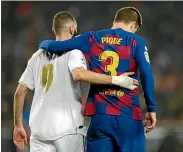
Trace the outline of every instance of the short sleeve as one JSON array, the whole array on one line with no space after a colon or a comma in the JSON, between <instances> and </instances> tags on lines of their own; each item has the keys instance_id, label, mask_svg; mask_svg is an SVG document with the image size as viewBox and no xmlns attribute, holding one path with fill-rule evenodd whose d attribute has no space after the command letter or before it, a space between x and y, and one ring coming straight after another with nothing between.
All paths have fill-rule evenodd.
<instances>
[{"instance_id":1,"label":"short sleeve","mask_svg":"<svg viewBox=\"0 0 183 152\"><path fill-rule=\"evenodd\" d=\"M32 90L35 88L35 84L34 75L35 64L38 58L42 53L44 50L40 49L38 51L34 53L28 62L27 66L20 79L19 78L19 83L27 87Z\"/></svg>"},{"instance_id":2,"label":"short sleeve","mask_svg":"<svg viewBox=\"0 0 183 152\"><path fill-rule=\"evenodd\" d=\"M71 73L74 69L79 68L83 68L87 69L87 65L86 60L83 54L80 50L74 49L76 50L73 50L70 52L69 53L68 66Z\"/></svg>"},{"instance_id":3,"label":"short sleeve","mask_svg":"<svg viewBox=\"0 0 183 152\"><path fill-rule=\"evenodd\" d=\"M33 90L35 85L34 84L34 78L33 67L31 67L31 63L29 61L27 65L27 66L20 79L19 78L19 83L27 87L32 90Z\"/></svg>"}]
</instances>

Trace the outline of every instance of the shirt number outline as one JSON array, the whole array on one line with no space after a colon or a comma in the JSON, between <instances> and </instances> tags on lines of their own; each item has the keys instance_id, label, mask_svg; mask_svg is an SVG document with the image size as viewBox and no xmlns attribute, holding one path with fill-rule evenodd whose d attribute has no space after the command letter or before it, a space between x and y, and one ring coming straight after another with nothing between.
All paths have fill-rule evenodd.
<instances>
[{"instance_id":1,"label":"shirt number outline","mask_svg":"<svg viewBox=\"0 0 183 152\"><path fill-rule=\"evenodd\" d=\"M120 60L118 53L113 51L108 50L104 51L103 53L101 53L100 57L100 61L106 62L108 58L111 58L111 63L105 66L105 71L110 72L110 75L113 76L117 76L117 72L116 70L119 64L119 60Z\"/></svg>"},{"instance_id":2,"label":"shirt number outline","mask_svg":"<svg viewBox=\"0 0 183 152\"><path fill-rule=\"evenodd\" d=\"M45 89L42 95L43 96L47 93L52 83L53 79L53 71L54 69L53 64L49 64L45 65L42 69L41 74L41 82L40 82L43 87L45 87Z\"/></svg>"}]
</instances>

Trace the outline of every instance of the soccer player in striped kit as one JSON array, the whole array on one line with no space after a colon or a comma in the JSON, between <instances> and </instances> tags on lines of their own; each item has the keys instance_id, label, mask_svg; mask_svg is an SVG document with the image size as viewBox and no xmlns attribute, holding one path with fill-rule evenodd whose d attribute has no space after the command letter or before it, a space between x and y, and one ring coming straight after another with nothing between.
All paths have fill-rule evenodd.
<instances>
[{"instance_id":1,"label":"soccer player in striped kit","mask_svg":"<svg viewBox=\"0 0 183 152\"><path fill-rule=\"evenodd\" d=\"M89 62L90 70L98 73L112 75L115 82L115 77L125 72L135 72L135 74L131 77L137 79L140 71L140 77L146 103L147 107L147 111L145 115L145 124L142 121L142 114L139 101L139 90L137 89L132 91L124 88L110 85L91 85L88 99L85 108L85 116L91 116L91 122L87 136L87 152L145 152L145 143L144 126L147 125L147 121L150 120L150 125L146 127L146 132L150 131L156 126L156 106L154 88L154 82L147 48L145 40L141 37L135 34L142 24L142 18L140 13L135 7L125 7L118 10L114 18L113 27L110 29L106 29L97 31L87 32L75 38L66 41L58 42L51 40L45 40L40 43L40 47L50 52L58 53L59 52L69 51L73 49L78 49L82 51Z\"/></svg>"}]
</instances>

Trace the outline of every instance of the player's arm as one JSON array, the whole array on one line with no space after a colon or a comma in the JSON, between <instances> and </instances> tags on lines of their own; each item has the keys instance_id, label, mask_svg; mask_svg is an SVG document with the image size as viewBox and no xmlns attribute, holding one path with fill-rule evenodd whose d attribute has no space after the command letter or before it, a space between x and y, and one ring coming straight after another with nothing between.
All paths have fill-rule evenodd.
<instances>
[{"instance_id":1,"label":"player's arm","mask_svg":"<svg viewBox=\"0 0 183 152\"><path fill-rule=\"evenodd\" d=\"M153 115L153 119L154 119L151 126L152 128L155 127L156 121L156 103L155 99L154 82L153 75L151 66L148 53L147 50L146 42L142 39L141 39L137 41L137 43L135 55L136 62L140 72L140 76L142 87L144 92L144 96L147 107L147 111L152 115Z\"/></svg>"},{"instance_id":2,"label":"player's arm","mask_svg":"<svg viewBox=\"0 0 183 152\"><path fill-rule=\"evenodd\" d=\"M20 150L24 149L24 144L27 144L27 135L23 126L23 109L24 105L25 97L29 89L33 90L34 86L33 69L31 62L32 62L30 59L26 68L19 81L19 84L15 92L14 97L14 127L13 140L16 146L18 146Z\"/></svg>"},{"instance_id":3,"label":"player's arm","mask_svg":"<svg viewBox=\"0 0 183 152\"><path fill-rule=\"evenodd\" d=\"M24 85L20 84L19 84L14 95L14 126L21 127L23 127L23 110L25 97L29 89Z\"/></svg>"},{"instance_id":4,"label":"player's arm","mask_svg":"<svg viewBox=\"0 0 183 152\"><path fill-rule=\"evenodd\" d=\"M141 82L144 93L144 97L146 102L148 112L156 112L155 92L154 89L154 82L152 70L151 65L149 60L149 56L147 51L147 47L145 41L143 40L139 40L138 42L137 40L137 45L135 55L136 62L139 69L140 73Z\"/></svg>"},{"instance_id":5,"label":"player's arm","mask_svg":"<svg viewBox=\"0 0 183 152\"><path fill-rule=\"evenodd\" d=\"M27 144L28 144L27 139L27 135L25 130L23 126L23 110L25 97L27 92L28 92L28 88L25 86L21 84L19 84L14 95L14 126L13 141L16 146L21 150L25 149L24 148L24 145Z\"/></svg>"},{"instance_id":6,"label":"player's arm","mask_svg":"<svg viewBox=\"0 0 183 152\"><path fill-rule=\"evenodd\" d=\"M103 74L96 73L88 70L87 71L85 58L83 55L81 51L77 50L73 50L70 54L68 63L70 71L71 71L73 78L76 81L81 81L92 84L111 84L120 86L132 90L136 88L137 88L138 83L137 80L135 80L125 75L117 76L111 76Z\"/></svg>"},{"instance_id":7,"label":"player's arm","mask_svg":"<svg viewBox=\"0 0 183 152\"><path fill-rule=\"evenodd\" d=\"M19 80L19 84L16 90L14 97L14 125L17 126L23 126L22 120L24 101L26 94L29 89L32 90L33 90L35 85L34 78L34 65L36 61L37 56L41 53L42 53L42 50L40 50L35 53L34 53L28 62L27 66L20 79Z\"/></svg>"},{"instance_id":8,"label":"player's arm","mask_svg":"<svg viewBox=\"0 0 183 152\"><path fill-rule=\"evenodd\" d=\"M60 53L70 51L76 49L78 49L85 53L90 53L87 51L89 51L88 49L84 49L84 48L89 47L90 43L89 39L92 37L93 33L94 32L88 32L86 33L85 33L71 39L63 41L46 40L41 41L39 45L39 47L49 52L56 53Z\"/></svg>"}]
</instances>

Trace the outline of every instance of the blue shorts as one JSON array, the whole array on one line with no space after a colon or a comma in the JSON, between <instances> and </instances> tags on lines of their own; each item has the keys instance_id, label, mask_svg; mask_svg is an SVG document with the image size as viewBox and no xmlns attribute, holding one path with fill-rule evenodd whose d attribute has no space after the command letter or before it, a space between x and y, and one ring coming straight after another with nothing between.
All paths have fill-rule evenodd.
<instances>
[{"instance_id":1,"label":"blue shorts","mask_svg":"<svg viewBox=\"0 0 183 152\"><path fill-rule=\"evenodd\" d=\"M145 136L144 129L142 121L134 120L129 118L118 116L102 114L96 114L92 117L89 129L87 135L87 152L145 152Z\"/></svg>"}]
</instances>

